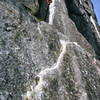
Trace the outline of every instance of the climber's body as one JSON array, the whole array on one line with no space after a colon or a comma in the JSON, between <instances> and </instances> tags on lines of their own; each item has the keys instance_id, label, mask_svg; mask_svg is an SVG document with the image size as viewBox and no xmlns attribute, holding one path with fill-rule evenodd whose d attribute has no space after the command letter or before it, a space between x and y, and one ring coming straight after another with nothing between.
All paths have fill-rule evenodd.
<instances>
[{"instance_id":1,"label":"climber's body","mask_svg":"<svg viewBox=\"0 0 100 100\"><path fill-rule=\"evenodd\" d=\"M40 20L42 20L48 22L49 18L48 20L49 16L49 6L52 1L53 0L38 0L39 5L39 9L37 13L34 15Z\"/></svg>"}]
</instances>

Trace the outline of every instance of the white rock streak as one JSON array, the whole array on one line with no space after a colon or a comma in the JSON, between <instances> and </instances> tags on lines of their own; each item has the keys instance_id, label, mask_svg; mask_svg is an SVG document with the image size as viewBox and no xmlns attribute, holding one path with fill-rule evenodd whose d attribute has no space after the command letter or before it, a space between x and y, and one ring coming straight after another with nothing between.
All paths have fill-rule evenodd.
<instances>
[{"instance_id":1,"label":"white rock streak","mask_svg":"<svg viewBox=\"0 0 100 100\"><path fill-rule=\"evenodd\" d=\"M80 4L82 4L82 0L79 0Z\"/></svg>"},{"instance_id":2,"label":"white rock streak","mask_svg":"<svg viewBox=\"0 0 100 100\"><path fill-rule=\"evenodd\" d=\"M48 73L53 71L50 71L56 69L60 67L60 64L62 64L64 56L66 52L66 48L67 42L63 41L65 40L60 40L62 46L61 49L61 53L59 57L58 58L57 63L52 66L54 67L48 68L46 69L41 72L40 73L39 75L40 77L44 75L45 74L47 74Z\"/></svg>"},{"instance_id":3,"label":"white rock streak","mask_svg":"<svg viewBox=\"0 0 100 100\"><path fill-rule=\"evenodd\" d=\"M51 24L52 26L54 17L55 7L55 0L52 0L52 3L50 4L49 13L50 11L49 20L49 24Z\"/></svg>"},{"instance_id":4,"label":"white rock streak","mask_svg":"<svg viewBox=\"0 0 100 100\"><path fill-rule=\"evenodd\" d=\"M40 34L42 34L39 24L38 23L38 27L37 28Z\"/></svg>"},{"instance_id":5,"label":"white rock streak","mask_svg":"<svg viewBox=\"0 0 100 100\"><path fill-rule=\"evenodd\" d=\"M66 47L67 43L63 40L60 40L62 46L61 50L62 48L62 51L57 61L56 67L60 68L59 67L59 65L62 63L64 55L65 55L66 51Z\"/></svg>"},{"instance_id":6,"label":"white rock streak","mask_svg":"<svg viewBox=\"0 0 100 100\"><path fill-rule=\"evenodd\" d=\"M58 58L57 63L53 66L50 68L44 69L46 70L41 71L37 77L41 78L40 79L37 86L35 88L35 92L37 96L36 95L36 99L37 99L41 100L41 96L43 92L42 90L44 86L45 87L48 85L46 81L43 80L43 77L46 76L50 75L55 75L56 77L57 73L54 73L58 71L57 70L60 66L62 64L63 58L66 52L66 42L62 40L60 41L62 46L62 51L59 57ZM53 77L54 77L55 76L53 76Z\"/></svg>"},{"instance_id":7,"label":"white rock streak","mask_svg":"<svg viewBox=\"0 0 100 100\"><path fill-rule=\"evenodd\" d=\"M90 19L96 31L99 38L100 38L100 34L97 28L94 20L92 16L91 15Z\"/></svg>"}]
</instances>

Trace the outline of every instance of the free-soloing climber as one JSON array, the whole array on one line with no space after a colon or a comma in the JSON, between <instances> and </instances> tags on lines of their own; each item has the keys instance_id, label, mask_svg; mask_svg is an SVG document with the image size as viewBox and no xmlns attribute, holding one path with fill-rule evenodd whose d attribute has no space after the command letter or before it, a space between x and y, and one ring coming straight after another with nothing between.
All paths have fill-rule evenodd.
<instances>
[{"instance_id":1,"label":"free-soloing climber","mask_svg":"<svg viewBox=\"0 0 100 100\"><path fill-rule=\"evenodd\" d=\"M49 6L51 2L51 0L38 0L39 8L39 9L35 16L39 19L39 20L48 22L49 12Z\"/></svg>"}]
</instances>

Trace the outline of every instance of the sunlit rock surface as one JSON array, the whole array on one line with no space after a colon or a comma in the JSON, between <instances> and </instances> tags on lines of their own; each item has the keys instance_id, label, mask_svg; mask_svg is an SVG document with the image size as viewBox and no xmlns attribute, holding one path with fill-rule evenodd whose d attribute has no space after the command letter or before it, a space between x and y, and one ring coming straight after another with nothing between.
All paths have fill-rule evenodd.
<instances>
[{"instance_id":1,"label":"sunlit rock surface","mask_svg":"<svg viewBox=\"0 0 100 100\"><path fill-rule=\"evenodd\" d=\"M100 60L99 62L100 56L100 34L99 28L93 8L92 4L90 0L53 0L49 7L45 0L37 1L39 0L0 0L0 100L100 100Z\"/></svg>"}]
</instances>

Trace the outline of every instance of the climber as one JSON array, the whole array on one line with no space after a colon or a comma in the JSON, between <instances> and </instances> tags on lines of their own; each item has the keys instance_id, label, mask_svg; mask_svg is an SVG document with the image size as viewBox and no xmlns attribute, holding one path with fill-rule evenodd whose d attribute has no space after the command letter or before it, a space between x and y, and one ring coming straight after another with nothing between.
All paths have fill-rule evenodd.
<instances>
[{"instance_id":1,"label":"climber","mask_svg":"<svg viewBox=\"0 0 100 100\"><path fill-rule=\"evenodd\" d=\"M49 6L52 1L53 0L51 0L46 0L48 4Z\"/></svg>"},{"instance_id":2,"label":"climber","mask_svg":"<svg viewBox=\"0 0 100 100\"><path fill-rule=\"evenodd\" d=\"M38 0L39 8L38 12L34 15L39 19L39 20L48 22L49 14L49 6L52 1L53 0Z\"/></svg>"}]
</instances>

